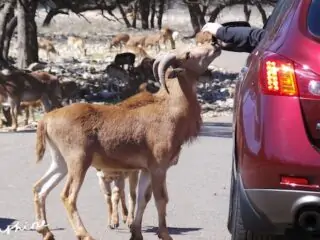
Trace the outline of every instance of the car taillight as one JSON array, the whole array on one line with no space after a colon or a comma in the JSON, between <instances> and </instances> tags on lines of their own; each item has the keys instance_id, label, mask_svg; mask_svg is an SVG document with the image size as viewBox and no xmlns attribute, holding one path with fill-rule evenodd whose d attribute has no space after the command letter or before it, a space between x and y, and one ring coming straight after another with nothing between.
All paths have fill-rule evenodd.
<instances>
[{"instance_id":1,"label":"car taillight","mask_svg":"<svg viewBox=\"0 0 320 240\"><path fill-rule=\"evenodd\" d=\"M261 91L265 94L271 95L286 96L299 96L303 98L320 99L320 76L311 71L308 66L299 64L294 62L293 61L275 53L268 52L262 59L260 67L260 87Z\"/></svg>"},{"instance_id":2,"label":"car taillight","mask_svg":"<svg viewBox=\"0 0 320 240\"><path fill-rule=\"evenodd\" d=\"M273 53L268 53L262 60L260 68L260 85L261 91L265 94L287 96L298 96L298 92L295 74L294 66L293 62L283 57Z\"/></svg>"}]
</instances>

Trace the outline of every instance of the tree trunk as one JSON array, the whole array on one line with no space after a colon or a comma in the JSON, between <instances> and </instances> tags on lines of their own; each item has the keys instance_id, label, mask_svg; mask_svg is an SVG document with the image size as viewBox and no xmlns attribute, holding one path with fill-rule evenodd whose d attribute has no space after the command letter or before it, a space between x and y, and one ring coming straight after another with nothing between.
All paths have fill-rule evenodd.
<instances>
[{"instance_id":1,"label":"tree trunk","mask_svg":"<svg viewBox=\"0 0 320 240\"><path fill-rule=\"evenodd\" d=\"M198 21L200 28L201 29L206 23L203 12L200 7L200 4L195 4L194 6L194 10L195 10Z\"/></svg>"},{"instance_id":2,"label":"tree trunk","mask_svg":"<svg viewBox=\"0 0 320 240\"><path fill-rule=\"evenodd\" d=\"M152 28L154 28L154 20L156 13L156 0L152 0L151 5L151 11L150 26Z\"/></svg>"},{"instance_id":3,"label":"tree trunk","mask_svg":"<svg viewBox=\"0 0 320 240\"><path fill-rule=\"evenodd\" d=\"M6 31L6 38L4 43L3 52L3 56L6 61L8 61L9 52L11 39L15 29L17 26L17 16L14 16L10 21L7 26Z\"/></svg>"},{"instance_id":4,"label":"tree trunk","mask_svg":"<svg viewBox=\"0 0 320 240\"><path fill-rule=\"evenodd\" d=\"M119 0L116 0L116 4L119 9L120 12L122 16L127 28L130 28L131 26L131 25L128 19L127 18L126 14L121 5Z\"/></svg>"},{"instance_id":5,"label":"tree trunk","mask_svg":"<svg viewBox=\"0 0 320 240\"><path fill-rule=\"evenodd\" d=\"M136 0L134 3L134 8L133 12L134 10L134 15L132 25L133 28L136 28L136 23L138 11L138 3L139 5L138 0Z\"/></svg>"},{"instance_id":6,"label":"tree trunk","mask_svg":"<svg viewBox=\"0 0 320 240\"><path fill-rule=\"evenodd\" d=\"M198 4L188 4L188 8L190 16L191 23L194 31L192 35L184 38L191 38L195 37L196 34L200 31L202 27L205 23L204 18L202 22L202 20L199 14L201 15L202 14L200 8ZM203 22L204 20L204 24Z\"/></svg>"},{"instance_id":7,"label":"tree trunk","mask_svg":"<svg viewBox=\"0 0 320 240\"><path fill-rule=\"evenodd\" d=\"M158 27L159 31L162 27L162 20L164 11L164 7L165 1L163 0L158 0L159 5L158 6L157 22Z\"/></svg>"},{"instance_id":8,"label":"tree trunk","mask_svg":"<svg viewBox=\"0 0 320 240\"><path fill-rule=\"evenodd\" d=\"M139 0L139 7L141 19L141 25L142 29L148 29L149 25L149 20L148 22L150 10L150 0Z\"/></svg>"},{"instance_id":9,"label":"tree trunk","mask_svg":"<svg viewBox=\"0 0 320 240\"><path fill-rule=\"evenodd\" d=\"M12 19L12 15L14 12L15 0L13 0L5 3L1 11L2 15L0 19L0 28L1 32L0 41L0 63L1 67L9 67L9 65L7 61L6 62L3 54L4 46L4 45L6 37L6 31L7 25L10 20L11 17Z\"/></svg>"},{"instance_id":10,"label":"tree trunk","mask_svg":"<svg viewBox=\"0 0 320 240\"><path fill-rule=\"evenodd\" d=\"M226 6L227 5L219 4L211 13L210 15L209 22L215 22L219 14Z\"/></svg>"},{"instance_id":11,"label":"tree trunk","mask_svg":"<svg viewBox=\"0 0 320 240\"><path fill-rule=\"evenodd\" d=\"M259 11L261 15L264 26L265 25L267 21L267 16L265 11L262 6L259 2L256 2L255 4Z\"/></svg>"},{"instance_id":12,"label":"tree trunk","mask_svg":"<svg viewBox=\"0 0 320 240\"><path fill-rule=\"evenodd\" d=\"M246 21L249 22L251 14L251 10L248 8L248 4L249 0L246 0L244 4L244 12Z\"/></svg>"},{"instance_id":13,"label":"tree trunk","mask_svg":"<svg viewBox=\"0 0 320 240\"><path fill-rule=\"evenodd\" d=\"M18 35L18 47L20 50L18 56L18 60L17 64L19 68L25 68L29 66L32 62L38 62L38 52L37 31L37 27L35 21L35 14L37 6L37 0L18 0L17 7L17 15L18 21L17 25Z\"/></svg>"}]
</instances>

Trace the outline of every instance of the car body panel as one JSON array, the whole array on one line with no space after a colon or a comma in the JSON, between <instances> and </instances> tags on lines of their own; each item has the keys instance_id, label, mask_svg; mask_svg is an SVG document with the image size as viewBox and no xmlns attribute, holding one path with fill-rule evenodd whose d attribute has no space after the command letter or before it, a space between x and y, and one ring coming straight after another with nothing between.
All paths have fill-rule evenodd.
<instances>
[{"instance_id":1,"label":"car body panel","mask_svg":"<svg viewBox=\"0 0 320 240\"><path fill-rule=\"evenodd\" d=\"M315 128L320 118L320 99L306 99L299 96L295 97L267 95L262 93L259 86L260 76L260 64L266 52L273 52L303 66L307 66L309 71L320 75L320 49L320 40L309 33L305 21L311 0L294 0L285 2L291 6L278 19L277 24L269 26L265 37L258 46L248 57L245 65L239 75L236 86L233 116L233 135L234 143L233 156L234 180L241 181L241 209L243 222L247 229L252 231L275 232L279 229L281 234L285 228L292 226L295 220L295 206L300 202L308 202L310 198L316 198L315 202L308 203L320 205L320 131ZM308 185L285 185L281 183L281 176L288 176L303 177L309 180Z\"/></svg>"},{"instance_id":2,"label":"car body panel","mask_svg":"<svg viewBox=\"0 0 320 240\"><path fill-rule=\"evenodd\" d=\"M294 1L292 9L288 12L286 20L282 22L282 26L277 33L272 32L266 41L259 45L256 50L252 52L248 58L247 65L248 71L237 84L236 104L235 117L237 128L236 140L237 146L238 163L245 188L284 188L280 184L280 175L286 175L297 174L311 178L312 182L320 184L320 170L314 167L320 167L320 156L317 150L311 145L304 127L304 121L299 98L295 97L271 96L262 94L258 85L260 60L266 50L271 51L278 52L283 49L291 49L286 51L292 52L292 45L287 44L283 44L284 36L292 36L288 28L292 27L289 23L295 23L299 17L295 10L300 7L302 1ZM276 37L278 33L282 37Z\"/></svg>"}]
</instances>

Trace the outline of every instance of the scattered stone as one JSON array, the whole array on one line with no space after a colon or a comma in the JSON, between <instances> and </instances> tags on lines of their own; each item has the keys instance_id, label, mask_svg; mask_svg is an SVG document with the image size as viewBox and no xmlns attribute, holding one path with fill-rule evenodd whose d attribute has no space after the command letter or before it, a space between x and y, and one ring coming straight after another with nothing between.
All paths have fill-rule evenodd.
<instances>
[{"instance_id":1,"label":"scattered stone","mask_svg":"<svg viewBox=\"0 0 320 240\"><path fill-rule=\"evenodd\" d=\"M42 70L46 68L46 64L45 63L35 62L31 64L30 64L27 69L31 71L35 71Z\"/></svg>"}]
</instances>

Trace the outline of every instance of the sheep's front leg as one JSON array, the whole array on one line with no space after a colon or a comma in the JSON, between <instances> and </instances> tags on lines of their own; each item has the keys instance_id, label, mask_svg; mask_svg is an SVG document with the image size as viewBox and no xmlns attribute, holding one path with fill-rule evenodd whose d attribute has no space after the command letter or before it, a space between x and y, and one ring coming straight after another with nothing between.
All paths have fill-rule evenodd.
<instances>
[{"instance_id":1,"label":"sheep's front leg","mask_svg":"<svg viewBox=\"0 0 320 240\"><path fill-rule=\"evenodd\" d=\"M142 220L145 209L147 205L151 198L152 194L151 184L151 180L149 172L145 171L141 171L138 187L138 196L137 207L135 217L133 223L131 227L131 236L130 240L142 240L143 238L141 230Z\"/></svg>"},{"instance_id":2,"label":"sheep's front leg","mask_svg":"<svg viewBox=\"0 0 320 240\"><path fill-rule=\"evenodd\" d=\"M110 187L111 182L106 180L104 177L104 175L103 171L98 171L97 174L99 182L99 185L101 190L104 195L107 204L108 212L108 224L109 228L111 226L112 212L113 212L112 205L111 196L112 194L111 189L111 185Z\"/></svg>"},{"instance_id":3,"label":"sheep's front leg","mask_svg":"<svg viewBox=\"0 0 320 240\"><path fill-rule=\"evenodd\" d=\"M166 207L169 200L168 197L166 182L166 173L167 169L163 169L159 167L160 168L153 169L151 172L151 176L152 188L158 213L158 222L159 226L158 233L158 237L163 240L172 240L172 238L169 234L169 233L166 222Z\"/></svg>"},{"instance_id":4,"label":"sheep's front leg","mask_svg":"<svg viewBox=\"0 0 320 240\"><path fill-rule=\"evenodd\" d=\"M52 105L49 99L49 96L47 94L43 94L40 100L41 100L43 108L44 108L45 112L48 112L52 110Z\"/></svg>"},{"instance_id":5,"label":"sheep's front leg","mask_svg":"<svg viewBox=\"0 0 320 240\"><path fill-rule=\"evenodd\" d=\"M12 124L11 108L5 109L4 105L3 107L2 105L0 111L2 112L4 119L3 121L1 118L0 125L1 126L3 127L4 122L6 126L11 126Z\"/></svg>"},{"instance_id":6,"label":"sheep's front leg","mask_svg":"<svg viewBox=\"0 0 320 240\"><path fill-rule=\"evenodd\" d=\"M50 53L47 49L46 53L46 57L48 62L50 61Z\"/></svg>"},{"instance_id":7,"label":"sheep's front leg","mask_svg":"<svg viewBox=\"0 0 320 240\"><path fill-rule=\"evenodd\" d=\"M171 48L174 49L176 48L175 44L175 40L174 40L171 38L170 37Z\"/></svg>"}]
</instances>

